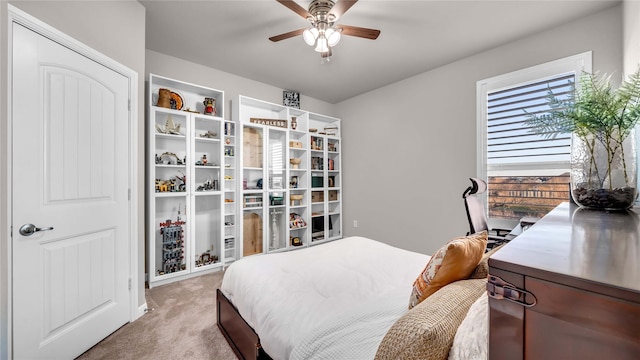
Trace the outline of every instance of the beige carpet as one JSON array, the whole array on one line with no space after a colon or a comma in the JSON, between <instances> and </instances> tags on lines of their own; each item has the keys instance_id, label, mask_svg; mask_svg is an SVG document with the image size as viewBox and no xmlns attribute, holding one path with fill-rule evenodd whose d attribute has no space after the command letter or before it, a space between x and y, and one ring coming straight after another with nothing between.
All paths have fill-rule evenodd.
<instances>
[{"instance_id":1,"label":"beige carpet","mask_svg":"<svg viewBox=\"0 0 640 360\"><path fill-rule=\"evenodd\" d=\"M104 359L173 359L198 359L235 360L236 357L216 325L215 299L216 289L220 286L223 273L217 272L145 290L148 312L133 323L127 324L77 358L81 360Z\"/></svg>"}]
</instances>

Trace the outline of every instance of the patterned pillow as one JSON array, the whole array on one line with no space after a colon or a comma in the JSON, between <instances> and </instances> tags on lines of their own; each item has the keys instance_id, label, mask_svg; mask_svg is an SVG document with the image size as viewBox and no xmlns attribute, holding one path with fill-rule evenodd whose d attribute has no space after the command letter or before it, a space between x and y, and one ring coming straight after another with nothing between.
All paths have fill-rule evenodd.
<instances>
[{"instance_id":1,"label":"patterned pillow","mask_svg":"<svg viewBox=\"0 0 640 360\"><path fill-rule=\"evenodd\" d=\"M481 259L487 244L488 235L487 231L478 233L463 237L454 238L438 250L431 258L424 269L414 282L409 304L409 309L411 309L442 287L452 282L468 278L476 267Z\"/></svg>"}]
</instances>

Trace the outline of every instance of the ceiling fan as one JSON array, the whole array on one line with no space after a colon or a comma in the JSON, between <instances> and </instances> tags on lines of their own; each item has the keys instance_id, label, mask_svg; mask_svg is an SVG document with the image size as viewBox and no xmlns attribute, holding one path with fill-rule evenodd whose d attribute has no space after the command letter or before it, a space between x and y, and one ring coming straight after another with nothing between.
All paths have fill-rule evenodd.
<instances>
[{"instance_id":1,"label":"ceiling fan","mask_svg":"<svg viewBox=\"0 0 640 360\"><path fill-rule=\"evenodd\" d=\"M290 9L307 20L311 23L311 27L300 29L270 37L269 40L275 42L301 35L306 43L311 46L315 46L315 51L319 52L322 58L328 59L332 54L331 48L337 44L340 40L342 35L354 36L374 40L379 36L380 30L359 27L346 25L335 25L335 22L349 9L358 1L356 0L351 1L343 0L312 0L307 11L293 0L276 0L281 4Z\"/></svg>"}]
</instances>

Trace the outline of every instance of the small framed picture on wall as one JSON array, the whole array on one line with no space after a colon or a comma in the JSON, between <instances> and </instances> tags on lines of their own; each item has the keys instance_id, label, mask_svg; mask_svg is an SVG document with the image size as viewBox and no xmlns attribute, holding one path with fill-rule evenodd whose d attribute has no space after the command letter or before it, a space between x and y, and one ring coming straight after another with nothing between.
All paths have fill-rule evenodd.
<instances>
[{"instance_id":1,"label":"small framed picture on wall","mask_svg":"<svg viewBox=\"0 0 640 360\"><path fill-rule=\"evenodd\" d=\"M298 109L300 109L300 97L299 93L295 91L286 90L284 91L283 92L283 105L286 106Z\"/></svg>"}]
</instances>

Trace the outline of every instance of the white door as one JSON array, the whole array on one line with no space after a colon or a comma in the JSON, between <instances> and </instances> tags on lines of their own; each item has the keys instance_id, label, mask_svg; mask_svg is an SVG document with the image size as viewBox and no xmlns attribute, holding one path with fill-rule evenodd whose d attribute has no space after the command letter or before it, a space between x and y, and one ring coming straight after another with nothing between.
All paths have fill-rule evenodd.
<instances>
[{"instance_id":1,"label":"white door","mask_svg":"<svg viewBox=\"0 0 640 360\"><path fill-rule=\"evenodd\" d=\"M13 355L15 359L73 359L127 322L130 318L129 275L129 219L128 190L129 166L128 113L129 85L126 77L18 24L13 22L12 113L12 171Z\"/></svg>"}]
</instances>

